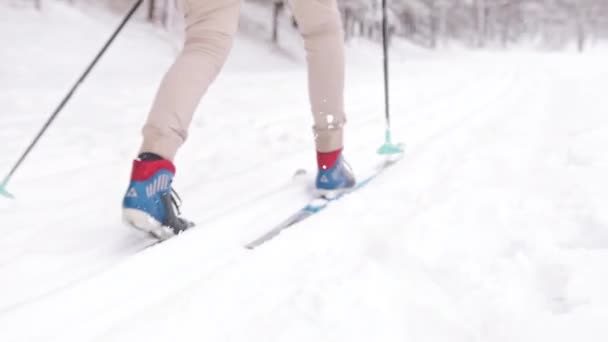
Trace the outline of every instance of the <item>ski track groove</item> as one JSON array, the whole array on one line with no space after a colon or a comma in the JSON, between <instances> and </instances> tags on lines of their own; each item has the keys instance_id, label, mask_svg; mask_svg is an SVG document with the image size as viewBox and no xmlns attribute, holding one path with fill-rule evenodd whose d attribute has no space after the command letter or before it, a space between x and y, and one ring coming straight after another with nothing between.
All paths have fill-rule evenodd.
<instances>
[{"instance_id":1,"label":"ski track groove","mask_svg":"<svg viewBox=\"0 0 608 342\"><path fill-rule=\"evenodd\" d=\"M488 118L480 115L485 107L496 103L501 96L506 101L513 101L506 95L515 89L517 78L513 77L496 92L491 96L483 96L488 101L473 110L473 114L464 115L453 123L439 129L437 133L432 135L420 145L421 149L406 152L405 163L414 164L416 157L425 155L425 151L437 144L441 144L444 134L450 133L455 134L459 131L464 131L468 128L467 124L472 125L477 124L476 119L481 118L485 121L493 122L501 117L494 117ZM213 289L213 285L207 285L214 277L201 272L200 277L196 279L188 286L157 302L155 308L174 307L179 303L187 300L189 293L200 290L206 286ZM236 253L226 265L232 265L236 270L224 268L222 273L216 275L223 277L233 274L239 274L239 268L242 272L248 267L241 265L254 263L249 256L243 253ZM262 296L255 299L249 298L254 301L271 301L279 303L293 297L294 291L301 291L296 287L282 287L280 293L273 291L271 295ZM154 312L149 305L121 320L123 326L129 322L133 322L147 312ZM432 206L434 201L429 199L419 207L411 208L411 217L415 217L421 211ZM449 174L447 167L438 180L433 189L441 187ZM230 306L221 310L227 319L235 307ZM111 335L111 331L98 336L96 340L100 341ZM234 305L240 307L251 307L236 299ZM463 148L474 146L475 142L472 138ZM260 250L250 251L246 254L258 253L267 246L262 246ZM386 176L396 172L396 170L387 170ZM112 330L119 330L125 327L112 327ZM278 243L283 236L269 244ZM523 91L519 90L518 94L523 95ZM435 280L429 275L430 280Z\"/></svg>"},{"instance_id":2,"label":"ski track groove","mask_svg":"<svg viewBox=\"0 0 608 342\"><path fill-rule=\"evenodd\" d=\"M9 312L20 308L24 306L30 305L39 300L47 298L59 293L63 293L70 289L75 287L85 281L91 281L96 277L102 275L111 269L124 261L121 257L120 259L112 263L103 265L95 270L87 272L85 276L70 280L65 284L49 291L30 298L26 298L8 307L1 308L0 314ZM219 210L209 217L203 220L203 222L211 222L214 220L220 219L230 212L234 208L247 209L242 207L243 205L272 196L272 191L252 198L246 201L242 204L233 205L222 210ZM454 93L450 90L445 93L453 94L453 98L457 98L463 93L474 90L474 86L460 88L460 93ZM368 122L355 122L351 123L351 130L355 131L359 127L361 127ZM437 109L430 110L437 115L441 115L441 110ZM360 143L353 151L358 150L360 146L365 146L365 143ZM417 108L415 112L427 112L422 108ZM202 273L199 280L205 279L206 275ZM283 158L275 163L278 164L282 161L289 158ZM409 160L410 154L408 150L406 157ZM429 117L423 117L418 120L425 120ZM372 120L372 114L367 116ZM82 167L81 170L86 170L86 167ZM162 245L151 247L158 248ZM304 152L304 146L300 149ZM232 258L229 262L235 262ZM478 82L478 79L471 82ZM261 168L264 164L259 164ZM76 172L76 170L71 170L71 172ZM243 255L241 252L237 255ZM428 145L428 141L424 143ZM181 236L178 239L185 237ZM197 183L195 180L193 183Z\"/></svg>"},{"instance_id":3,"label":"ski track groove","mask_svg":"<svg viewBox=\"0 0 608 342\"><path fill-rule=\"evenodd\" d=\"M465 131L469 125L477 124L476 119L482 117L484 121L496 120L498 118L488 118L480 115L487 106L494 104L502 97L507 98L506 94L515 89L517 79L513 74L508 73L504 74L512 77L506 77L506 82L497 89L492 89L491 96L484 96L485 101L481 103L475 103L472 108L466 108L460 111L463 115L453 119L447 124L438 129L436 134L431 134L428 138L418 145L419 149L413 148L411 152L406 150L405 163L414 163L416 157L424 156L427 149L432 149L434 145L440 144L445 134L451 133L455 135L457 131ZM169 306L175 306L179 303L185 301L189 293L196 290L200 291L204 286L218 277L231 277L239 271L248 268L242 264L251 264L250 254L259 252L235 250L234 255L224 257L228 258L222 265L222 272L217 272L217 269L199 272L199 276L190 283L168 295L161 300L157 300L152 304L146 305L128 315L116 320L124 325L128 322L132 322L147 312L153 312L152 307L157 308ZM252 301L271 300L281 303L290 297L298 288L284 287L279 294L275 290L270 297L253 298L247 299ZM433 205L432 199L419 206L411 209L413 218L421 210ZM433 188L441 187L449 173L447 167L443 174ZM223 313L228 317L230 312L235 309L234 307L222 308ZM100 341L113 332L107 331L96 337ZM386 176L395 172L395 170L389 170ZM467 146L474 145L475 141L470 141ZM118 328L113 325L112 329L120 329L120 323ZM286 235L280 237L277 241L284 237L290 238ZM240 301L236 305L243 305ZM271 242L271 244L279 242Z\"/></svg>"}]
</instances>

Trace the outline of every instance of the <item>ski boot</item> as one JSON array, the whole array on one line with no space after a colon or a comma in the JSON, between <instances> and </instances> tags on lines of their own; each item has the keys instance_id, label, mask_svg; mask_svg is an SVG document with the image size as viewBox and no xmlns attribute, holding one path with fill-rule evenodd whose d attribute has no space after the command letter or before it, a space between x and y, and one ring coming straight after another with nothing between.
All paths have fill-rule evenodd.
<instances>
[{"instance_id":1,"label":"ski boot","mask_svg":"<svg viewBox=\"0 0 608 342\"><path fill-rule=\"evenodd\" d=\"M318 153L317 157L319 169L316 180L316 185L317 195L329 199L333 199L350 190L356 185L356 181L349 164L344 159L342 155L342 150L328 153Z\"/></svg>"},{"instance_id":2,"label":"ski boot","mask_svg":"<svg viewBox=\"0 0 608 342\"><path fill-rule=\"evenodd\" d=\"M181 204L181 200L171 186L172 181L175 174L175 167L172 162L152 153L142 153L133 163L131 181L123 201L123 217L124 221L135 228L150 234L159 239L164 240L176 235L194 226L192 222L179 217L180 213L179 208Z\"/></svg>"}]
</instances>

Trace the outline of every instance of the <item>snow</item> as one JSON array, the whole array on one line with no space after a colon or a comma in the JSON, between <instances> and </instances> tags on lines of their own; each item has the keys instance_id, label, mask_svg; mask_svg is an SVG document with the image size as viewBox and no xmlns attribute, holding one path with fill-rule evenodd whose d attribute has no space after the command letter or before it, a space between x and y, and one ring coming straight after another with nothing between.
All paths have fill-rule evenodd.
<instances>
[{"instance_id":1,"label":"snow","mask_svg":"<svg viewBox=\"0 0 608 342\"><path fill-rule=\"evenodd\" d=\"M296 44L289 42L284 50L268 48L255 33L241 33L226 69L200 107L189 140L178 156L176 186L185 200L183 211L200 226L177 238L137 253L153 241L124 227L120 221L120 201L140 139L139 131L161 76L176 54L169 35L138 20L131 23L38 145L9 185L17 200L0 199L0 216L5 225L0 241L0 341L490 341L605 341L608 337L605 319L608 314L608 180L608 120L604 98L608 82L608 51L600 48L583 55L569 53L444 51L432 54L401 43L393 53L392 83L394 135L407 144L406 159L358 193L349 196L253 252L242 247L304 204L313 177L314 157L306 92L306 73ZM120 19L49 1L44 13L0 4L0 142L0 169L7 172ZM383 136L382 85L379 46L356 40L349 47L347 103L349 110L346 153L356 170L366 169ZM248 4L243 10L246 20L255 22L260 9ZM301 167L310 170L306 175L292 176Z\"/></svg>"}]
</instances>

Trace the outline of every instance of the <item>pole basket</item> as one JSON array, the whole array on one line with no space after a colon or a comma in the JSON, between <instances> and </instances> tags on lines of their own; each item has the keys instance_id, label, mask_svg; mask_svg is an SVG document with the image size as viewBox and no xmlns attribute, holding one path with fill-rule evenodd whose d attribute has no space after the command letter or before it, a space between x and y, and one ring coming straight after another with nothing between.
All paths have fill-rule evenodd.
<instances>
[{"instance_id":1,"label":"pole basket","mask_svg":"<svg viewBox=\"0 0 608 342\"><path fill-rule=\"evenodd\" d=\"M11 193L10 194L6 188L8 181L9 180L4 180L0 185L0 196L3 196L10 199L14 199L14 197Z\"/></svg>"},{"instance_id":2,"label":"pole basket","mask_svg":"<svg viewBox=\"0 0 608 342\"><path fill-rule=\"evenodd\" d=\"M385 133L385 141L383 145L377 150L377 153L381 155L386 155L388 156L393 155L400 154L404 152L404 144L400 143L396 144L392 142L390 129L387 129Z\"/></svg>"}]
</instances>

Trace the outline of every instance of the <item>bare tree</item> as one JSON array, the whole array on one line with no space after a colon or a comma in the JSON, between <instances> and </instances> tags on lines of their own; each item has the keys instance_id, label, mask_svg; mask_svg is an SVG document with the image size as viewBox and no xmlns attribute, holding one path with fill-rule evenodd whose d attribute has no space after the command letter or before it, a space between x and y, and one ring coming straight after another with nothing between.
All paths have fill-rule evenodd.
<instances>
[{"instance_id":1,"label":"bare tree","mask_svg":"<svg viewBox=\"0 0 608 342\"><path fill-rule=\"evenodd\" d=\"M284 2L281 0L275 0L273 4L273 13L272 34L272 41L274 44L278 44L279 38L279 19L280 15L284 8Z\"/></svg>"},{"instance_id":2,"label":"bare tree","mask_svg":"<svg viewBox=\"0 0 608 342\"><path fill-rule=\"evenodd\" d=\"M389 0L389 24L391 35L397 35L418 45L433 48L453 41L466 45L479 47L490 46L500 46L504 47L524 41L534 42L544 47L559 48L575 45L579 51L583 51L597 41L608 39L608 0ZM381 37L380 0L338 0L340 10L342 15L346 41L358 37L379 41ZM271 40L275 43L279 43L280 31L286 27L281 25L281 17L289 15L286 0L242 0L258 3L268 9L268 16ZM148 0L145 15L148 20L169 27L177 16L174 10L174 0ZM99 1L107 3L114 9L123 9L126 0L66 0L72 2ZM32 0L37 9L42 9L42 0ZM294 18L285 18L295 23ZM65 0L45 0L49 1L67 1Z\"/></svg>"}]
</instances>

